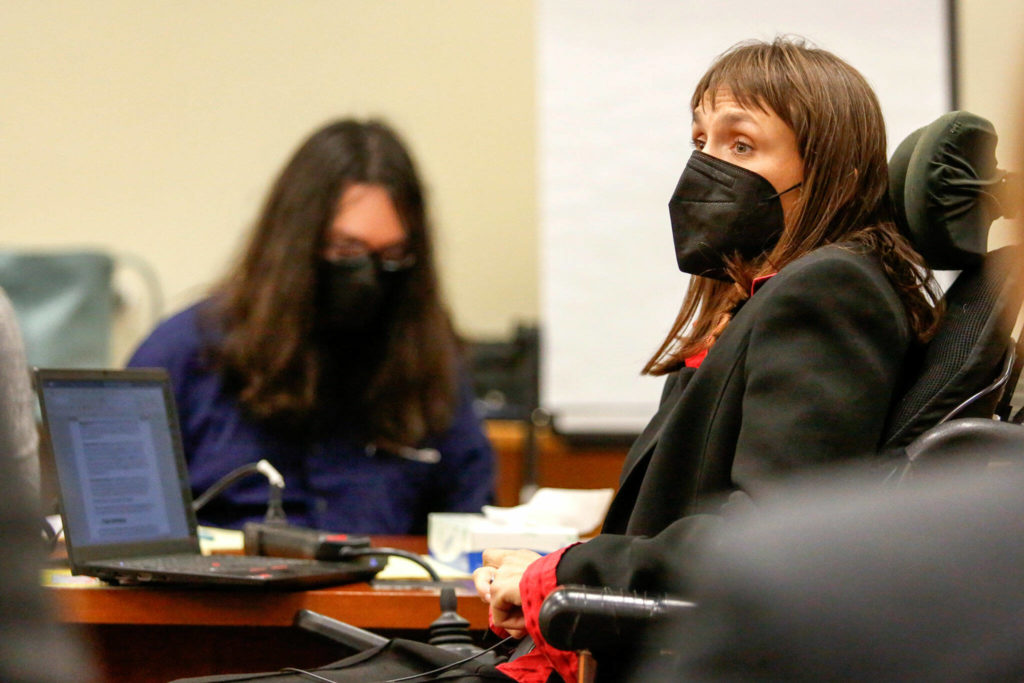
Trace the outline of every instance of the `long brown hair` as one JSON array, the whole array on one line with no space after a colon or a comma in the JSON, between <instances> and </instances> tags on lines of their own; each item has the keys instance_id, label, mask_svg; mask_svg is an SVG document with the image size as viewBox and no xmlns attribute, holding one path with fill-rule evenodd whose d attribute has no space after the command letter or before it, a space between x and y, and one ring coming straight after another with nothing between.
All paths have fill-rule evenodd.
<instances>
[{"instance_id":1,"label":"long brown hair","mask_svg":"<svg viewBox=\"0 0 1024 683\"><path fill-rule=\"evenodd\" d=\"M403 223L414 264L401 280L390 324L377 344L379 361L352 404L359 406L366 438L411 445L444 430L451 422L457 397L457 357L459 344L442 302L434 264L423 190L412 158L397 134L382 122L345 119L331 123L316 131L298 148L271 187L242 257L215 289L203 322L218 329L208 356L237 392L243 408L254 418L295 428L306 428L323 400L324 348L314 341L315 298L319 258L324 236L344 191L354 183L385 187Z\"/></svg>"},{"instance_id":2,"label":"long brown hair","mask_svg":"<svg viewBox=\"0 0 1024 683\"><path fill-rule=\"evenodd\" d=\"M860 73L832 53L808 46L800 39L777 38L772 42L744 42L721 55L698 83L691 99L691 111L708 101L713 107L719 90L729 91L743 107L775 112L794 132L805 172L799 196L777 245L768 254L747 263L732 262L728 270L734 281L725 282L694 276L675 322L665 340L643 369L644 374L665 374L681 367L687 358L709 347L728 323L735 306L750 296L753 279L776 272L813 249L836 242L853 243L877 255L885 272L900 297L915 335L923 341L931 336L937 326L940 313L931 301L937 300L935 282L920 257L893 224L893 208L889 197L885 125L876 95Z\"/></svg>"}]
</instances>

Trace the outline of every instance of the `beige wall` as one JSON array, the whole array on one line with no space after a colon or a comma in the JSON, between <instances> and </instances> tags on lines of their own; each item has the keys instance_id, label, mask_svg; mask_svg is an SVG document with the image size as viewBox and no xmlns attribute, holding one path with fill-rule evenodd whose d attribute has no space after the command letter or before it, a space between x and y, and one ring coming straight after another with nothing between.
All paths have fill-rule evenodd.
<instances>
[{"instance_id":1,"label":"beige wall","mask_svg":"<svg viewBox=\"0 0 1024 683\"><path fill-rule=\"evenodd\" d=\"M4 246L52 248L89 245L140 255L156 269L171 311L198 297L227 264L253 218L267 184L300 140L327 119L345 114L384 115L408 138L430 190L445 291L461 330L473 336L505 335L517 320L535 320L538 312L536 250L534 7L530 0L135 0L46 0L37 2L6 2L0 14L0 235ZM1023 83L1018 66L1024 53L1024 9L1018 0L960 0L961 105L991 118L1002 132L1001 161L1014 141ZM115 361L122 360L147 324L132 320L120 332Z\"/></svg>"},{"instance_id":2,"label":"beige wall","mask_svg":"<svg viewBox=\"0 0 1024 683\"><path fill-rule=\"evenodd\" d=\"M1024 171L1024 158L1014 159L1024 142L1024 39L1024 4L1019 0L959 0L957 8L959 33L960 107L986 117L993 122L1000 137L996 156L1002 167ZM990 247L1000 246L1018 238L1014 233L1019 228L1019 223L1000 219L993 227L990 237Z\"/></svg>"}]
</instances>

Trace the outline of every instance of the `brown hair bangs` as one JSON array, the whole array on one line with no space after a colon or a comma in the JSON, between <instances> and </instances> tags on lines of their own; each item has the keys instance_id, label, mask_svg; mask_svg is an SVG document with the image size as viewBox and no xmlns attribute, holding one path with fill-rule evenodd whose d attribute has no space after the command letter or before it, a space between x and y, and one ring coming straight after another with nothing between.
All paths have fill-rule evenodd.
<instances>
[{"instance_id":1,"label":"brown hair bangs","mask_svg":"<svg viewBox=\"0 0 1024 683\"><path fill-rule=\"evenodd\" d=\"M726 90L743 106L773 112L793 130L804 166L804 178L794 219L770 256L767 268L775 270L815 247L842 239L867 225L891 220L892 212L887 193L888 183L885 124L877 97L862 75L834 54L812 47L801 39L779 38L770 43L743 42L721 56L696 86L690 105L694 110L707 101L713 107L719 92Z\"/></svg>"}]
</instances>

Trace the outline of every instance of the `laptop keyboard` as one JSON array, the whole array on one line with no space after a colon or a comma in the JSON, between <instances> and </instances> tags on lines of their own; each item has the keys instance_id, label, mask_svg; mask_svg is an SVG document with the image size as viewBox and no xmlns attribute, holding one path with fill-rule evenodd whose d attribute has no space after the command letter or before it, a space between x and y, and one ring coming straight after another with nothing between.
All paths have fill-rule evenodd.
<instances>
[{"instance_id":1,"label":"laptop keyboard","mask_svg":"<svg viewBox=\"0 0 1024 683\"><path fill-rule=\"evenodd\" d=\"M171 572L180 571L207 571L211 573L251 574L304 572L311 570L321 572L326 568L337 566L330 563L318 563L305 559L268 557L240 555L216 555L212 556L190 555L170 555L135 558L116 562L116 567L122 569Z\"/></svg>"}]
</instances>

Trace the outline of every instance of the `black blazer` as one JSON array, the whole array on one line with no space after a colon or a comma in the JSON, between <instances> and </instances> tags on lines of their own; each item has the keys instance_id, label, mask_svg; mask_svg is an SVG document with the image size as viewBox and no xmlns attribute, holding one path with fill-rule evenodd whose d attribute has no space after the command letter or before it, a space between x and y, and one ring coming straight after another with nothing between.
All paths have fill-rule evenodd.
<instances>
[{"instance_id":1,"label":"black blazer","mask_svg":"<svg viewBox=\"0 0 1024 683\"><path fill-rule=\"evenodd\" d=\"M748 506L770 499L779 481L808 467L875 454L912 337L905 309L875 257L854 246L834 245L818 249L785 267L743 304L697 370L686 368L668 376L659 410L630 450L600 536L566 551L556 569L559 584L581 584L651 591L686 592L686 571L696 538L721 521L723 512L741 502Z\"/></svg>"}]
</instances>

